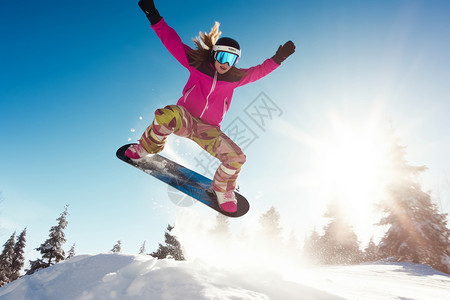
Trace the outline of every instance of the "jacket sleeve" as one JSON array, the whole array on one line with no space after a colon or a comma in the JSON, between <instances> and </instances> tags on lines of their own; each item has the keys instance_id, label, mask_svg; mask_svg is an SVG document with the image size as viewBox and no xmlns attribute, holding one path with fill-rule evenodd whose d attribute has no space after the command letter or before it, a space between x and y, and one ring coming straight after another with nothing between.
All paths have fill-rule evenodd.
<instances>
[{"instance_id":1,"label":"jacket sleeve","mask_svg":"<svg viewBox=\"0 0 450 300\"><path fill-rule=\"evenodd\" d=\"M280 66L271 58L269 59L266 59L262 64L246 69L241 69L247 74L238 82L238 86L242 86L251 83L260 79L272 72L274 70Z\"/></svg>"},{"instance_id":2,"label":"jacket sleeve","mask_svg":"<svg viewBox=\"0 0 450 300\"><path fill-rule=\"evenodd\" d=\"M189 63L187 53L190 49L189 47L183 44L179 36L174 29L167 25L163 17L159 22L151 26L166 48L184 67L189 68Z\"/></svg>"}]
</instances>

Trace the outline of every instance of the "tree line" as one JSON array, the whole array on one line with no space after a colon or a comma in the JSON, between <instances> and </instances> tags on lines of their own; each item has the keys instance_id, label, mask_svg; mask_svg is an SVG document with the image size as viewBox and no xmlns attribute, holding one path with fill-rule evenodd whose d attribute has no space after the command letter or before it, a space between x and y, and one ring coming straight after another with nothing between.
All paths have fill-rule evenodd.
<instances>
[{"instance_id":1,"label":"tree line","mask_svg":"<svg viewBox=\"0 0 450 300\"><path fill-rule=\"evenodd\" d=\"M332 203L324 217L330 218L330 223L324 227L324 235L319 235L315 229L306 239L304 245L304 253L311 261L322 264L345 264L381 260L409 262L428 265L440 271L450 274L450 231L447 225L447 214L441 212L430 196L430 192L423 191L418 176L427 169L423 166L412 166L408 164L405 158L406 149L396 139L389 152L389 160L388 169L392 176L386 184L386 197L380 200L377 207L383 216L376 225L387 227L386 232L377 245L372 238L364 251L360 251L359 244L355 233L340 212L339 203Z\"/></svg>"},{"instance_id":2,"label":"tree line","mask_svg":"<svg viewBox=\"0 0 450 300\"><path fill-rule=\"evenodd\" d=\"M376 225L387 227L385 234L377 244L371 239L366 248L360 250L360 243L352 227L342 213L339 201L333 201L329 206L324 216L330 220L323 228L323 235L314 229L305 239L301 250L295 232L291 232L286 241L282 238L283 229L280 223L280 215L274 206L259 217L260 230L256 244L256 251L271 251L272 256L287 256L294 260L302 257L315 264L355 264L363 262L382 260L411 262L428 265L440 271L450 274L450 231L447 226L447 214L441 213L428 192L423 191L418 176L427 169L423 166L410 166L405 159L405 149L395 140L390 151L389 169L393 176L386 184L386 197L376 205L383 216ZM67 224L68 205L64 211L57 220L57 225L51 227L49 237L36 250L40 252L41 258L31 261L29 269L25 270L26 276L75 256L75 244L66 255L62 247L66 241L64 230ZM26 227L18 237L14 232L4 245L0 258L0 287L19 278L25 261L24 252L26 241ZM169 258L177 260L185 260L182 246L172 231L174 227L169 224L164 234L166 244L159 244L157 251L147 254L160 259ZM220 214L216 218L216 225L211 231L218 241L229 241L231 234L228 218ZM112 247L111 252L121 252L121 240ZM139 250L139 254L146 254L145 241Z\"/></svg>"},{"instance_id":3,"label":"tree line","mask_svg":"<svg viewBox=\"0 0 450 300\"><path fill-rule=\"evenodd\" d=\"M64 231L68 224L67 218L68 212L68 205L66 205L64 210L56 220L58 221L57 225L51 227L49 237L35 250L39 251L41 257L35 260L30 260L28 269L24 270L24 275L30 275L38 271L54 265L62 261L67 260L75 256L75 244L73 244L66 256L63 246L66 242L66 237ZM0 256L0 287L1 287L21 277L21 272L25 264L25 260L24 253L26 245L26 227L16 239L16 232L13 233L3 246L3 250ZM165 245L159 244L159 248L154 252L147 254L159 259L170 258L178 260L184 260L182 249L180 244L175 236L171 234L173 227L169 225L165 234ZM119 240L110 251L114 253L121 252L121 241ZM140 254L145 254L145 241L140 250Z\"/></svg>"},{"instance_id":4,"label":"tree line","mask_svg":"<svg viewBox=\"0 0 450 300\"><path fill-rule=\"evenodd\" d=\"M20 273L23 267L25 259L24 255L24 251L26 244L26 227L16 239L16 232L14 232L4 245L2 253L0 255L0 287L19 278L21 276Z\"/></svg>"},{"instance_id":5,"label":"tree line","mask_svg":"<svg viewBox=\"0 0 450 300\"><path fill-rule=\"evenodd\" d=\"M164 235L165 237L165 245L159 243L158 249L150 254L146 253L146 248L145 246L146 242L144 241L139 250L139 254L144 255L148 255L160 259L164 259L169 258L177 260L185 260L182 247L180 242L179 242L177 237L171 231L175 228L169 224L166 231ZM109 252L116 253L120 253L122 250L122 244L120 239L117 242Z\"/></svg>"},{"instance_id":6,"label":"tree line","mask_svg":"<svg viewBox=\"0 0 450 300\"><path fill-rule=\"evenodd\" d=\"M25 270L25 275L30 275L40 270L51 266L65 259L69 259L75 255L74 244L69 251L67 257L62 247L66 240L64 230L68 223L66 217L68 213L68 205L66 205L63 213L57 218L58 224L50 229L49 238L42 243L36 250L40 252L41 258L30 261L30 268ZM3 250L0 256L0 287L9 283L21 277L21 271L25 263L24 251L26 246L26 227L15 241L15 231L3 246Z\"/></svg>"}]
</instances>

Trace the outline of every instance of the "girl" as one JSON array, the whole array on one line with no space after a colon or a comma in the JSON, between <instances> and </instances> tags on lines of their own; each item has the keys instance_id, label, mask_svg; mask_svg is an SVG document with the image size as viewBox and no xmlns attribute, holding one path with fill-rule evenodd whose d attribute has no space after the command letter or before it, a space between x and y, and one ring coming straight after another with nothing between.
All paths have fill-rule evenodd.
<instances>
[{"instance_id":1,"label":"girl","mask_svg":"<svg viewBox=\"0 0 450 300\"><path fill-rule=\"evenodd\" d=\"M233 39L224 37L219 39L221 33L217 22L209 34L200 33L200 37L194 40L198 49L194 50L184 44L176 32L168 26L155 7L153 0L140 0L139 5L146 15L150 22L152 27L170 53L190 72L190 76L177 105L169 105L161 109L156 110L153 123L145 130L138 144L130 146L125 153L128 157L134 160L139 160L147 155L160 152L164 147L167 137L173 133L179 136L188 138L194 141L210 154L219 159L221 163L214 176L212 187L216 194L218 203L222 210L229 212L235 212L237 208L234 192L238 175L245 161L246 157L240 148L220 130L220 124L231 103L233 93L235 88L255 81L267 75L275 69L290 55L295 51L295 46L291 40L279 48L273 57L266 60L260 65L247 69L240 69L235 67L241 55L240 45Z\"/></svg>"}]
</instances>

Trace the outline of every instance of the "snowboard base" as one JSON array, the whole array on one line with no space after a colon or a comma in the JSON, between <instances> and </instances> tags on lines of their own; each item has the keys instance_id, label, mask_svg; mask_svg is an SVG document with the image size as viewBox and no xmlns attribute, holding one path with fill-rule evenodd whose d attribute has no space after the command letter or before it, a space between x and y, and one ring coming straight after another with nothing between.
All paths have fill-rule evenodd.
<instances>
[{"instance_id":1,"label":"snowboard base","mask_svg":"<svg viewBox=\"0 0 450 300\"><path fill-rule=\"evenodd\" d=\"M249 209L249 204L245 197L235 191L237 202L237 211L234 213L229 213L224 211L219 207L215 193L212 189L212 180L173 161L158 154L150 155L138 161L134 161L125 155L125 152L131 144L128 144L121 147L117 150L116 155L119 159L162 181L176 189L212 208L218 212L229 217L239 217L245 215Z\"/></svg>"}]
</instances>

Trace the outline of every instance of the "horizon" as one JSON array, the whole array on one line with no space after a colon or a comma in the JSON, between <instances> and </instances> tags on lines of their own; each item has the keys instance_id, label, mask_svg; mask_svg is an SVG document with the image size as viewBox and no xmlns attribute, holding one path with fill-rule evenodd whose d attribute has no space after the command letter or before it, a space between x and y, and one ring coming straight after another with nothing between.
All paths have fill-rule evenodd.
<instances>
[{"instance_id":1,"label":"horizon","mask_svg":"<svg viewBox=\"0 0 450 300\"><path fill-rule=\"evenodd\" d=\"M429 168L421 177L424 191L431 190L431 195L445 214L450 212L450 170L447 114L450 110L449 62L450 44L446 31L450 24L445 12L450 8L450 3L421 1L403 2L380 1L373 3L320 1L315 3L291 1L281 3L245 1L230 13L216 3L200 2L194 7L186 3L154 1L159 12L189 47L199 31L208 31L218 20L224 36L233 36L241 45L242 55L237 67L245 68L258 64L274 55L279 46L292 39L296 45L296 52L271 74L262 80L236 90L231 107L222 125L226 130L246 129L246 135L236 138L248 157L238 181L241 191L249 201L251 208L246 216L230 221L237 232L273 206L280 212L283 225L301 235L321 224L325 208L336 194L325 192L333 186L353 206L365 211L373 201L366 193L374 191L381 150L376 147L386 141L385 132L393 128L402 145L407 146L406 157L410 165L424 165ZM76 252L85 254L106 252L118 240L122 240L124 252L137 253L143 241L147 240L147 249L155 249L162 240L166 226L175 222L179 208L169 199L167 186L119 161L114 152L124 144L137 140L152 120L155 109L177 102L189 74L163 47L137 3L120 1L71 4L48 0L47 4L5 2L1 4L1 22L5 44L1 49L0 132L3 142L0 148L0 239L7 240L12 232L28 228L27 259L34 259L35 249L48 237L48 231L68 203L69 209L66 248L76 243ZM213 165L192 142L171 135L162 154L202 173L214 172ZM263 123L252 117L253 109L262 103L272 105L274 114ZM357 220L358 240L365 241L377 234L366 220ZM190 207L207 222L215 219L216 213L200 204ZM343 162L351 163L349 170L365 176L342 175ZM350 188L356 181L366 189L358 191ZM360 166L369 162L378 162L365 169Z\"/></svg>"}]
</instances>

